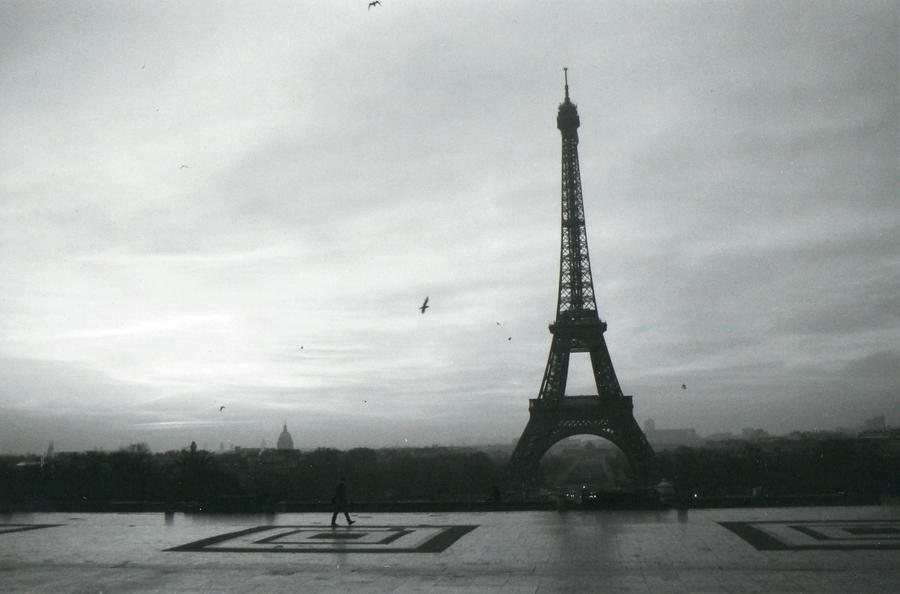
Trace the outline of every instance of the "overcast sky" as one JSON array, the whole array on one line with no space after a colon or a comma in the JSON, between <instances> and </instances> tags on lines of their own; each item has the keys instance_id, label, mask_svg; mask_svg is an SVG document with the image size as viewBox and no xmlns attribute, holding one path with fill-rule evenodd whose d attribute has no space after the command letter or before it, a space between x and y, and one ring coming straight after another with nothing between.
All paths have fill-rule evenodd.
<instances>
[{"instance_id":1,"label":"overcast sky","mask_svg":"<svg viewBox=\"0 0 900 594\"><path fill-rule=\"evenodd\" d=\"M385 1L368 11L366 0L265 2L181 1L0 2L0 453L85 449L147 442L155 451L197 444L272 445L285 421L299 448L511 442L523 431L546 364L559 275L560 137L555 122L565 67L581 119L579 148L588 235L598 309L609 325L606 340L623 390L634 397L636 420L654 419L658 428L694 427L702 434L759 426L772 432L857 425L877 413L900 425L900 201L898 197L898 8L896 2L463 2ZM593 393L587 355L572 357L569 394ZM431 307L424 316L416 309L427 294Z\"/></svg>"}]
</instances>

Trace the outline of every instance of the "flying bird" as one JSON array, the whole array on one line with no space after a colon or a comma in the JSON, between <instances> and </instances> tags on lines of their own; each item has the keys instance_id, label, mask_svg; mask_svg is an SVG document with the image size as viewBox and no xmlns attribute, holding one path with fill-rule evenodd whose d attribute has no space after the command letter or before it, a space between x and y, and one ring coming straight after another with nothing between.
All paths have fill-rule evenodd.
<instances>
[{"instance_id":1,"label":"flying bird","mask_svg":"<svg viewBox=\"0 0 900 594\"><path fill-rule=\"evenodd\" d=\"M226 407L223 405L219 407L219 412L222 412Z\"/></svg>"},{"instance_id":2,"label":"flying bird","mask_svg":"<svg viewBox=\"0 0 900 594\"><path fill-rule=\"evenodd\" d=\"M681 387L684 390L686 390L686 384L682 384Z\"/></svg>"},{"instance_id":3,"label":"flying bird","mask_svg":"<svg viewBox=\"0 0 900 594\"><path fill-rule=\"evenodd\" d=\"M379 0L374 0L370 2L369 3L367 9L367 10L372 8L374 6L382 5L381 4Z\"/></svg>"},{"instance_id":4,"label":"flying bird","mask_svg":"<svg viewBox=\"0 0 900 594\"><path fill-rule=\"evenodd\" d=\"M189 168L189 166L184 164L180 165L179 169Z\"/></svg>"},{"instance_id":5,"label":"flying bird","mask_svg":"<svg viewBox=\"0 0 900 594\"><path fill-rule=\"evenodd\" d=\"M427 295L426 297L419 309L422 314L424 314L429 307L428 304L429 298Z\"/></svg>"}]
</instances>

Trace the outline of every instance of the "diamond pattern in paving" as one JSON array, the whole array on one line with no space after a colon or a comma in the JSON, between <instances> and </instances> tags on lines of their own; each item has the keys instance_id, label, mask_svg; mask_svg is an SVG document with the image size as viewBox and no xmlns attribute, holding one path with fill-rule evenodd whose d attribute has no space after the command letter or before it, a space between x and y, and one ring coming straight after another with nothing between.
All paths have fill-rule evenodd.
<instances>
[{"instance_id":1,"label":"diamond pattern in paving","mask_svg":"<svg viewBox=\"0 0 900 594\"><path fill-rule=\"evenodd\" d=\"M234 532L230 532L168 549L170 551L193 551L242 553L247 552L294 553L434 553L443 551L461 537L477 527L472 525L452 526L421 525L417 526L370 526L354 528L333 528L329 529L314 525L306 526L265 525Z\"/></svg>"},{"instance_id":2,"label":"diamond pattern in paving","mask_svg":"<svg viewBox=\"0 0 900 594\"><path fill-rule=\"evenodd\" d=\"M720 522L720 524L740 536L758 550L823 550L900 549L900 520L883 519L878 520L771 521L753 522Z\"/></svg>"}]
</instances>

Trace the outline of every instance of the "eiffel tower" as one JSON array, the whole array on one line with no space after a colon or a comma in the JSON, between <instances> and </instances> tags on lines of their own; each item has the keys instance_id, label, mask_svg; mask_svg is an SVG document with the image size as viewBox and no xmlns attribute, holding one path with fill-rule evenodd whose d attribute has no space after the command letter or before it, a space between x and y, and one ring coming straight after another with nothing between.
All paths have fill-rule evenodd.
<instances>
[{"instance_id":1,"label":"eiffel tower","mask_svg":"<svg viewBox=\"0 0 900 594\"><path fill-rule=\"evenodd\" d=\"M655 454L634 418L632 397L624 395L618 382L603 335L608 325L598 317L589 258L577 148L579 120L576 106L570 101L566 68L565 75L565 100L559 106L557 125L562 137L561 228L560 275L556 320L548 326L553 338L538 398L529 400L529 420L512 455L508 468L510 479L517 484L526 485L534 482L539 462L548 449L561 440L574 435L589 434L605 438L621 449L628 458L636 485L642 488L650 487L657 480ZM597 395L565 396L570 353L589 352Z\"/></svg>"}]
</instances>

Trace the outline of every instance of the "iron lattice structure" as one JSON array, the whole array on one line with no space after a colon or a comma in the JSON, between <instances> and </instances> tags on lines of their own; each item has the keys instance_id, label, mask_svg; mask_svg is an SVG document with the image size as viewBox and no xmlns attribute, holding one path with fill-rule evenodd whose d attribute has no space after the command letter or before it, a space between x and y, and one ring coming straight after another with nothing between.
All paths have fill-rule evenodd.
<instances>
[{"instance_id":1,"label":"iron lattice structure","mask_svg":"<svg viewBox=\"0 0 900 594\"><path fill-rule=\"evenodd\" d=\"M560 273L556 319L549 327L553 339L538 398L529 400L529 420L514 450L509 466L510 479L517 484L528 484L534 481L540 460L550 447L564 438L580 434L590 434L608 439L622 450L628 458L637 484L646 488L657 480L655 455L646 438L634 419L632 397L623 395L603 335L608 325L598 317L588 248L577 146L580 122L576 105L570 101L566 79L564 102L559 105L557 125L562 137L561 225ZM589 352L597 395L565 396L570 355L574 352Z\"/></svg>"}]
</instances>

